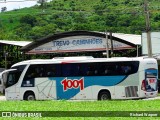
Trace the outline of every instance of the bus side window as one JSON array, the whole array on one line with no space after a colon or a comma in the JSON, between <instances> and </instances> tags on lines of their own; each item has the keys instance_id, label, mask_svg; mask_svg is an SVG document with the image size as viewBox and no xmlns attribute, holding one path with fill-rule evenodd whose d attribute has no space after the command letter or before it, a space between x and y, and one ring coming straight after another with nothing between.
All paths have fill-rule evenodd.
<instances>
[{"instance_id":1,"label":"bus side window","mask_svg":"<svg viewBox=\"0 0 160 120\"><path fill-rule=\"evenodd\" d=\"M45 66L46 70L45 69L46 73L46 76L49 77L55 77L56 75L56 69L55 65L47 65Z\"/></svg>"},{"instance_id":2,"label":"bus side window","mask_svg":"<svg viewBox=\"0 0 160 120\"><path fill-rule=\"evenodd\" d=\"M129 65L122 65L121 68L121 72L122 70L121 74L126 75L128 75L132 73L132 67Z\"/></svg>"},{"instance_id":3,"label":"bus side window","mask_svg":"<svg viewBox=\"0 0 160 120\"><path fill-rule=\"evenodd\" d=\"M87 71L86 75L87 74L88 75L92 75L91 66L88 66Z\"/></svg>"},{"instance_id":4,"label":"bus side window","mask_svg":"<svg viewBox=\"0 0 160 120\"><path fill-rule=\"evenodd\" d=\"M89 65L87 69L87 75L90 76L94 75L94 69L92 65Z\"/></svg>"},{"instance_id":5,"label":"bus side window","mask_svg":"<svg viewBox=\"0 0 160 120\"><path fill-rule=\"evenodd\" d=\"M92 76L97 76L99 73L98 68L99 70L98 65L97 63L90 63L89 65L88 63L87 74L87 75Z\"/></svg>"},{"instance_id":6,"label":"bus side window","mask_svg":"<svg viewBox=\"0 0 160 120\"><path fill-rule=\"evenodd\" d=\"M62 74L64 77L69 76L71 76L71 71L72 73L71 68L71 64L62 64Z\"/></svg>"},{"instance_id":7,"label":"bus side window","mask_svg":"<svg viewBox=\"0 0 160 120\"><path fill-rule=\"evenodd\" d=\"M78 76L79 74L80 68L79 64L71 64L71 72L72 76Z\"/></svg>"},{"instance_id":8,"label":"bus side window","mask_svg":"<svg viewBox=\"0 0 160 120\"><path fill-rule=\"evenodd\" d=\"M61 75L61 65L59 64L45 64L44 66L43 64L43 69L44 69L43 73L43 77L57 77Z\"/></svg>"},{"instance_id":9,"label":"bus side window","mask_svg":"<svg viewBox=\"0 0 160 120\"><path fill-rule=\"evenodd\" d=\"M25 76L25 79L31 79L36 77L36 73L33 71L28 72Z\"/></svg>"},{"instance_id":10,"label":"bus side window","mask_svg":"<svg viewBox=\"0 0 160 120\"><path fill-rule=\"evenodd\" d=\"M43 66L38 66L40 67L36 67L34 72L33 73L34 77L44 77L44 70Z\"/></svg>"},{"instance_id":11,"label":"bus side window","mask_svg":"<svg viewBox=\"0 0 160 120\"><path fill-rule=\"evenodd\" d=\"M62 76L62 65L60 64L56 64L54 65L56 70L55 73L56 78L58 76Z\"/></svg>"},{"instance_id":12,"label":"bus side window","mask_svg":"<svg viewBox=\"0 0 160 120\"><path fill-rule=\"evenodd\" d=\"M99 67L98 71L98 74L101 75L105 75L106 65L104 63L100 63L102 64L99 64L98 69Z\"/></svg>"},{"instance_id":13,"label":"bus side window","mask_svg":"<svg viewBox=\"0 0 160 120\"><path fill-rule=\"evenodd\" d=\"M78 72L79 76L83 76L87 75L87 64L85 63L80 63L78 66Z\"/></svg>"},{"instance_id":14,"label":"bus side window","mask_svg":"<svg viewBox=\"0 0 160 120\"><path fill-rule=\"evenodd\" d=\"M37 76L36 73L36 69L35 71L36 67L35 65L30 65L25 75L24 80L32 79L36 77Z\"/></svg>"},{"instance_id":15,"label":"bus side window","mask_svg":"<svg viewBox=\"0 0 160 120\"><path fill-rule=\"evenodd\" d=\"M104 72L105 75L109 73L109 70L106 68Z\"/></svg>"},{"instance_id":16,"label":"bus side window","mask_svg":"<svg viewBox=\"0 0 160 120\"><path fill-rule=\"evenodd\" d=\"M52 69L50 70L48 70L47 73L47 77L54 77L55 75L55 71L54 73Z\"/></svg>"}]
</instances>

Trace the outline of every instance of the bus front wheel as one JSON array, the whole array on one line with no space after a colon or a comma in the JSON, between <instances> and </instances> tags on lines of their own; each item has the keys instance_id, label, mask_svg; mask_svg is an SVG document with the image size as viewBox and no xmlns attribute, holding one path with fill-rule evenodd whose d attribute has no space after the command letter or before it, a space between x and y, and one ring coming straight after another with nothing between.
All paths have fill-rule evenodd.
<instances>
[{"instance_id":1,"label":"bus front wheel","mask_svg":"<svg viewBox=\"0 0 160 120\"><path fill-rule=\"evenodd\" d=\"M35 96L33 92L26 92L24 96L24 100L29 100L27 101L31 100L35 100Z\"/></svg>"},{"instance_id":2,"label":"bus front wheel","mask_svg":"<svg viewBox=\"0 0 160 120\"><path fill-rule=\"evenodd\" d=\"M110 92L108 91L101 91L98 96L98 100L110 100L111 98Z\"/></svg>"}]
</instances>

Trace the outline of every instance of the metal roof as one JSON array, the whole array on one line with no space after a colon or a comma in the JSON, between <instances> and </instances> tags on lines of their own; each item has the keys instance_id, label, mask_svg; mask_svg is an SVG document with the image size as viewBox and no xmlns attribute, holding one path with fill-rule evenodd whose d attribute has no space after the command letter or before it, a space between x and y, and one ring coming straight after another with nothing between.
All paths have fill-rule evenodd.
<instances>
[{"instance_id":1,"label":"metal roof","mask_svg":"<svg viewBox=\"0 0 160 120\"><path fill-rule=\"evenodd\" d=\"M0 45L1 43L4 44L12 45L21 46L22 47L27 45L31 43L31 41L16 41L4 40L0 40Z\"/></svg>"},{"instance_id":2,"label":"metal roof","mask_svg":"<svg viewBox=\"0 0 160 120\"><path fill-rule=\"evenodd\" d=\"M32 42L33 41L16 41L4 40L0 40L0 45L1 43L4 44L20 46L23 48L20 50L24 51L28 51L32 49L48 42L52 40L56 40L57 39L66 37L70 36L85 35L91 35L105 38L106 36L104 32L102 33L103 32L99 32L83 31L70 31L72 32L68 32L60 33L56 34L45 37L38 40L36 40ZM113 39L117 41L122 42L124 43L132 46L141 45L141 35L130 34L118 33L112 33ZM110 37L109 35L108 33L108 37Z\"/></svg>"},{"instance_id":3,"label":"metal roof","mask_svg":"<svg viewBox=\"0 0 160 120\"><path fill-rule=\"evenodd\" d=\"M86 31L72 31L68 32L65 32L52 35L42 38L31 43L21 48L22 51L27 52L35 48L48 42L62 38L68 37L71 36L87 35L95 36L104 38L106 37L105 33L100 32ZM126 40L120 38L123 37L117 34L113 34L112 39L113 37L113 40L126 44L131 46L136 47L136 44ZM108 37L109 38L110 38L109 34ZM120 37L115 37L118 36ZM132 38L131 35L130 37Z\"/></svg>"},{"instance_id":4,"label":"metal roof","mask_svg":"<svg viewBox=\"0 0 160 120\"><path fill-rule=\"evenodd\" d=\"M141 35L130 34L118 33L112 33L112 36L119 38L132 43L136 45L141 45Z\"/></svg>"},{"instance_id":5,"label":"metal roof","mask_svg":"<svg viewBox=\"0 0 160 120\"><path fill-rule=\"evenodd\" d=\"M121 40L129 42L135 45L141 45L141 43L142 35L131 34L119 33L112 33L112 36L116 38L123 39ZM106 34L105 32L100 32L98 33ZM110 33L107 32L108 37L109 35L110 37Z\"/></svg>"}]
</instances>

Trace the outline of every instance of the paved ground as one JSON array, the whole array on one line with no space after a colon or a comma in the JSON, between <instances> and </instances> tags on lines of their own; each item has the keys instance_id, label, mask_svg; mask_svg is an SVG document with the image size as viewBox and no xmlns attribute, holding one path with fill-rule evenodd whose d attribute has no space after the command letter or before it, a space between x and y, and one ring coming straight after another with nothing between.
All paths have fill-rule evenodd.
<instances>
[{"instance_id":1,"label":"paved ground","mask_svg":"<svg viewBox=\"0 0 160 120\"><path fill-rule=\"evenodd\" d=\"M153 98L148 98L142 100L153 100L160 99L160 96Z\"/></svg>"},{"instance_id":2,"label":"paved ground","mask_svg":"<svg viewBox=\"0 0 160 120\"><path fill-rule=\"evenodd\" d=\"M5 96L0 96L0 101L5 101L6 100Z\"/></svg>"},{"instance_id":3,"label":"paved ground","mask_svg":"<svg viewBox=\"0 0 160 120\"><path fill-rule=\"evenodd\" d=\"M153 100L160 99L160 96L153 98L148 98L142 100ZM5 101L6 100L5 96L0 96L0 101Z\"/></svg>"}]
</instances>

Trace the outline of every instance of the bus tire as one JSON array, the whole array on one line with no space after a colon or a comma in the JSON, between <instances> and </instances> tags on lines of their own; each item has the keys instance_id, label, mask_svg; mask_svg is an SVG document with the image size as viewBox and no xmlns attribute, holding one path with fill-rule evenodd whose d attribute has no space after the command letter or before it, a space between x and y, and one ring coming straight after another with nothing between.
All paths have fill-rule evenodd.
<instances>
[{"instance_id":1,"label":"bus tire","mask_svg":"<svg viewBox=\"0 0 160 120\"><path fill-rule=\"evenodd\" d=\"M35 100L35 94L32 92L26 92L24 95L24 100L29 100L27 101L34 100Z\"/></svg>"},{"instance_id":2,"label":"bus tire","mask_svg":"<svg viewBox=\"0 0 160 120\"><path fill-rule=\"evenodd\" d=\"M98 100L111 100L111 96L109 91L105 90L106 91L100 91L98 95Z\"/></svg>"}]
</instances>

